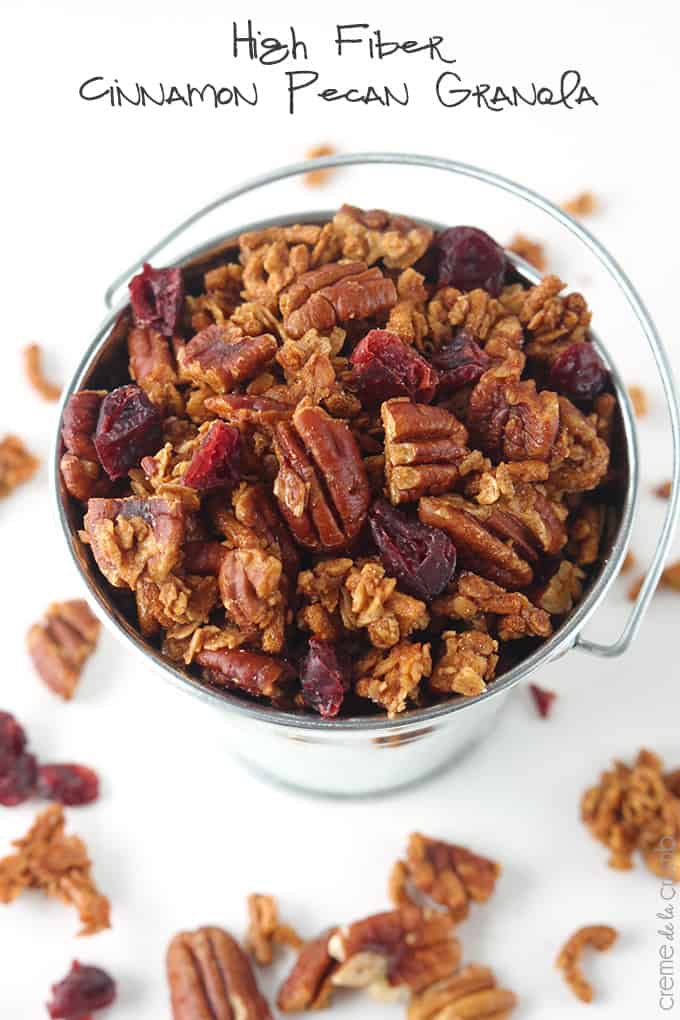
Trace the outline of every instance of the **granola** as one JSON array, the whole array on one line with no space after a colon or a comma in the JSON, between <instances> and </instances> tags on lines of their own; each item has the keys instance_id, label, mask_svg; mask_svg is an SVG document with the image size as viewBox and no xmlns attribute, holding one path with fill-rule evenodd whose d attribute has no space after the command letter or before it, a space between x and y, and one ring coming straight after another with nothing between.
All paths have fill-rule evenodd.
<instances>
[{"instance_id":1,"label":"granola","mask_svg":"<svg viewBox=\"0 0 680 1020\"><path fill-rule=\"evenodd\" d=\"M106 583L121 591L123 609L144 640L208 684L297 712L324 711L323 669L333 672L333 713L398 715L410 708L483 694L496 677L559 628L587 591L609 548L625 475L617 403L606 367L590 341L588 303L553 274L530 286L502 248L475 228L454 227L439 233L405 216L344 205L328 221L276 225L245 233L182 269L146 269L131 282L131 305L117 317L110 340L123 374L114 390L84 389L70 398L63 415L61 463L64 497L82 522L81 537ZM0 449L0 492L17 482ZM304 683L311 648L315 649L313 682ZM521 238L522 251L536 261L538 253Z\"/></svg>"},{"instance_id":2,"label":"granola","mask_svg":"<svg viewBox=\"0 0 680 1020\"><path fill-rule=\"evenodd\" d=\"M55 804L40 813L25 836L14 841L17 852L0 860L0 903L12 903L27 888L41 889L48 897L58 899L65 904L73 906L78 912L82 926L79 935L90 935L110 927L108 899L98 891L91 874L92 866L84 843L77 835L66 836L64 814L61 805Z\"/></svg>"},{"instance_id":3,"label":"granola","mask_svg":"<svg viewBox=\"0 0 680 1020\"><path fill-rule=\"evenodd\" d=\"M333 175L333 169L315 169L307 172L304 176L304 182L307 187L317 188L324 186ZM315 159L335 155L336 151L332 145L326 143L319 144L307 150L305 154L305 159Z\"/></svg>"},{"instance_id":4,"label":"granola","mask_svg":"<svg viewBox=\"0 0 680 1020\"><path fill-rule=\"evenodd\" d=\"M29 452L24 443L20 438L14 435L8 434L0 442L0 499L9 496L14 489L21 484L30 480L36 472L39 466L39 460Z\"/></svg>"},{"instance_id":5,"label":"granola","mask_svg":"<svg viewBox=\"0 0 680 1020\"><path fill-rule=\"evenodd\" d=\"M615 929L606 925L590 925L581 928L571 935L562 948L556 960L556 965L563 973L565 980L572 990L577 998L586 1003L593 1002L593 988L586 979L582 971L580 961L584 950L588 945L600 951L606 951L615 943L618 934Z\"/></svg>"},{"instance_id":6,"label":"granola","mask_svg":"<svg viewBox=\"0 0 680 1020\"><path fill-rule=\"evenodd\" d=\"M34 343L27 346L23 352L25 372L29 382L38 394L46 401L53 402L59 399L61 392L61 387L51 383L44 375L42 364L42 352L40 346Z\"/></svg>"},{"instance_id":7,"label":"granola","mask_svg":"<svg viewBox=\"0 0 680 1020\"><path fill-rule=\"evenodd\" d=\"M543 246L540 242L532 239L521 233L516 233L507 247L535 267L539 272L543 272L546 268L547 264Z\"/></svg>"}]
</instances>

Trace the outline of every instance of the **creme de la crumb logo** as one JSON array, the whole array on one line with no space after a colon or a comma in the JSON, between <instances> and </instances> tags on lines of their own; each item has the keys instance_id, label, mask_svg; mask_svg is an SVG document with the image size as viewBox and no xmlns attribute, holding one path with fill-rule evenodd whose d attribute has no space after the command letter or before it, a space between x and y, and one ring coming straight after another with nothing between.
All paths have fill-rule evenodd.
<instances>
[{"instance_id":1,"label":"creme de la crumb logo","mask_svg":"<svg viewBox=\"0 0 680 1020\"><path fill-rule=\"evenodd\" d=\"M653 853L659 857L659 865L657 873L663 875L659 889L659 896L662 903L661 909L655 914L661 925L656 931L659 937L658 950L658 1008L667 1014L675 1008L678 996L677 978L678 958L676 943L677 932L676 901L678 892L673 875L673 866L677 853L677 841L671 836L663 836Z\"/></svg>"}]
</instances>

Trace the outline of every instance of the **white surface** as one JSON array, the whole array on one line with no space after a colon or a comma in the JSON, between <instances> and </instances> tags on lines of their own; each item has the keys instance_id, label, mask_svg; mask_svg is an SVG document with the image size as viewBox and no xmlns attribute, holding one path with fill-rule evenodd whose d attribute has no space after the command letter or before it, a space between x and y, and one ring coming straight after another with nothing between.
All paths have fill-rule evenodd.
<instances>
[{"instance_id":1,"label":"white surface","mask_svg":"<svg viewBox=\"0 0 680 1020\"><path fill-rule=\"evenodd\" d=\"M101 295L110 279L184 214L240 178L299 157L309 145L328 139L347 151L377 147L431 152L489 166L560 200L585 187L601 195L606 209L590 223L636 281L671 349L677 349L677 161L674 106L679 85L671 4L573 3L559 12L542 2L422 5L400 17L393 3L345 4L341 13L316 4L251 4L235 13L228 4L5 2L2 11L2 169L3 391L0 431L15 430L46 458L56 413L31 393L22 376L17 350L31 339L45 344L49 374L63 380L102 317ZM119 981L120 998L111 1020L158 1020L169 1015L163 969L164 946L175 930L211 922L242 932L246 892L276 892L285 918L307 933L384 907L386 873L413 828L458 841L502 860L505 872L493 902L475 910L461 931L468 959L489 963L522 998L517 1020L563 1020L582 1015L551 964L564 937L583 923L603 921L621 929L620 942L609 954L586 961L598 995L588 1015L603 1020L658 1017L658 881L644 871L618 874L605 868L606 850L590 840L578 819L579 795L614 755L626 758L646 744L680 765L677 653L678 595L660 594L636 647L621 661L601 662L572 653L538 679L561 694L550 722L538 721L525 691L519 691L494 736L453 772L396 797L357 803L315 800L264 785L241 769L205 732L202 712L135 666L123 648L104 636L73 704L61 704L40 687L26 659L22 635L49 601L78 594L52 517L45 465L36 480L0 506L2 585L3 707L17 713L42 759L83 761L100 769L103 798L92 808L68 811L70 826L88 840L98 881L113 903L113 930L79 941L74 913L32 894L0 912L0 1016L40 1017L49 987L76 957L108 968ZM580 67L601 106L577 110L448 111L418 99L406 110L309 103L294 120L285 115L279 84L257 110L111 109L77 100L78 84L95 73L130 81L278 81L283 69L254 69L230 61L229 21L249 15L269 32L294 22L315 51L310 61L330 84L401 80L405 72L418 96L428 94L434 70L423 58L339 66L330 43L335 19L379 23L401 37L445 34L466 80L554 81L565 67ZM604 305L595 322L628 378L648 385L653 408L641 427L645 495L633 548L643 561L654 547L661 506L645 493L667 474L660 389L633 333L612 329ZM592 630L614 636L629 607L620 581ZM37 804L0 812L0 847L27 829ZM415 201L388 172L380 183L383 203L408 212ZM553 251L553 265L595 301L579 261L568 264ZM342 202L350 177L338 176L319 204ZM363 1017L399 1016L399 1008L361 1003ZM286 199L303 207L310 196L295 184ZM456 202L449 185L439 180L435 197ZM351 998L332 1015L350 1016ZM506 229L525 228L523 212Z\"/></svg>"}]
</instances>

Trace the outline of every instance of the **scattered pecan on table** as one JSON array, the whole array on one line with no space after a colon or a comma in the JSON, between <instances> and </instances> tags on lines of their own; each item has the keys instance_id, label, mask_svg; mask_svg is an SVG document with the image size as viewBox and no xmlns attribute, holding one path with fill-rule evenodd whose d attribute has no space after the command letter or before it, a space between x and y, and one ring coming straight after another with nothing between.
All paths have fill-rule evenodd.
<instances>
[{"instance_id":1,"label":"scattered pecan on table","mask_svg":"<svg viewBox=\"0 0 680 1020\"><path fill-rule=\"evenodd\" d=\"M37 672L48 688L67 701L73 697L86 661L95 650L101 626L83 599L50 604L42 621L31 626L27 635L27 647Z\"/></svg>"},{"instance_id":2,"label":"scattered pecan on table","mask_svg":"<svg viewBox=\"0 0 680 1020\"><path fill-rule=\"evenodd\" d=\"M304 941L291 926L280 923L276 900L271 895L251 894L247 899L249 925L244 946L260 966L268 966L274 960L274 949L276 945L286 945L299 951L303 946Z\"/></svg>"},{"instance_id":3,"label":"scattered pecan on table","mask_svg":"<svg viewBox=\"0 0 680 1020\"><path fill-rule=\"evenodd\" d=\"M497 242L476 228L453 227L439 233L404 216L345 205L326 223L275 226L247 233L197 267L162 270L147 266L130 284L131 303L115 323L112 343L128 353L129 376L112 389L85 389L70 399L62 421L64 496L82 516L81 540L88 546L106 585L134 593L126 610L143 637L209 684L292 711L320 713L324 717L388 713L479 694L552 634L583 596L607 551L620 499L621 466L614 457L618 415L609 375L589 337L590 314L585 299L552 274L530 287Z\"/></svg>"}]
</instances>

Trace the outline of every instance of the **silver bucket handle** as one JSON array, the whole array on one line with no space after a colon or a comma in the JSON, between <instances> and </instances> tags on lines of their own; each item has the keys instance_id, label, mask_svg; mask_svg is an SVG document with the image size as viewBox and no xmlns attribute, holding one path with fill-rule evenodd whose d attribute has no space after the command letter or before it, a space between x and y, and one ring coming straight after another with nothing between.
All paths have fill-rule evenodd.
<instances>
[{"instance_id":1,"label":"silver bucket handle","mask_svg":"<svg viewBox=\"0 0 680 1020\"><path fill-rule=\"evenodd\" d=\"M416 166L447 171L476 179L512 194L551 215L583 243L598 260L623 292L639 323L650 347L661 379L671 426L673 449L671 493L659 540L649 568L626 623L618 639L609 645L592 642L578 635L574 645L581 650L604 657L616 657L626 651L638 632L657 586L673 536L680 508L680 411L672 369L655 326L634 286L619 265L588 230L561 209L537 193L511 180L481 168L441 158L412 154L382 153L360 153L333 156L291 164L253 178L219 196L184 220L113 281L105 293L105 303L111 310L117 292L140 268L171 244L187 230L214 210L258 188L309 172L343 166L378 164Z\"/></svg>"}]
</instances>

